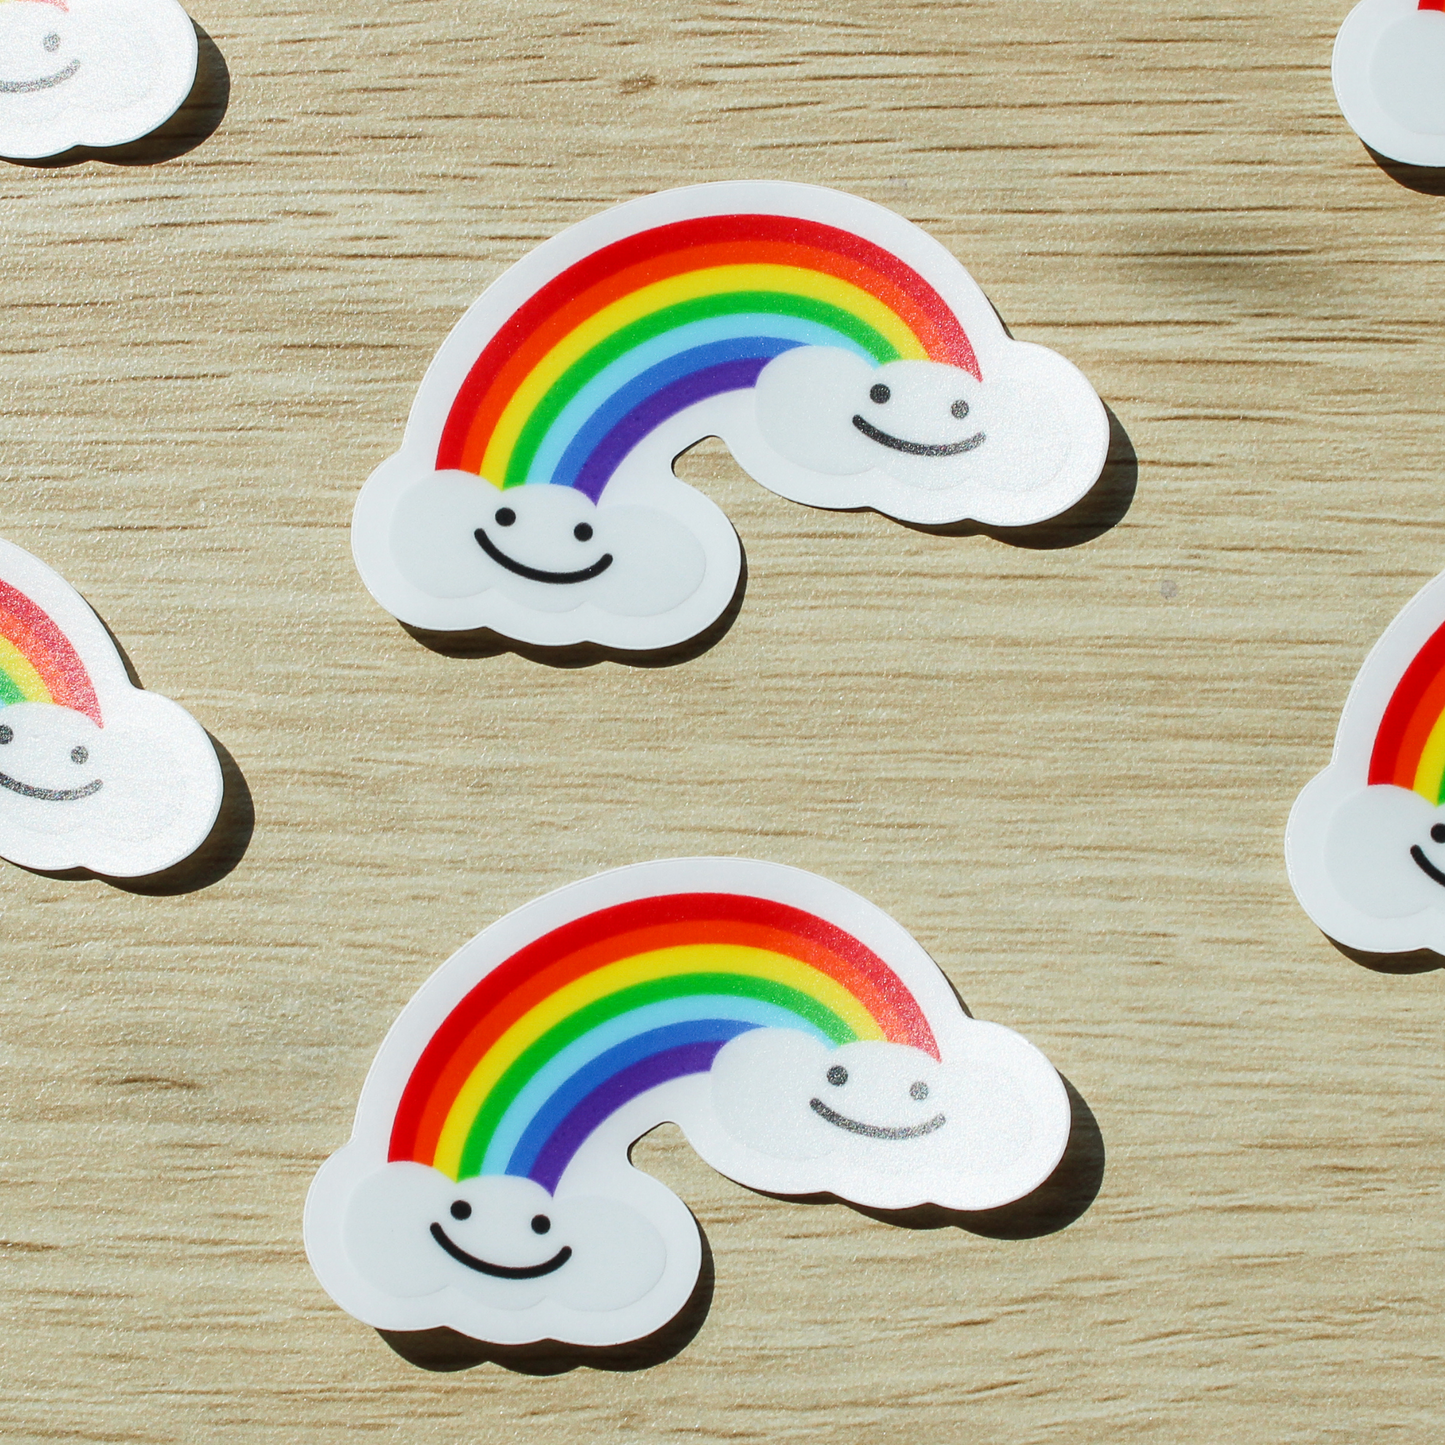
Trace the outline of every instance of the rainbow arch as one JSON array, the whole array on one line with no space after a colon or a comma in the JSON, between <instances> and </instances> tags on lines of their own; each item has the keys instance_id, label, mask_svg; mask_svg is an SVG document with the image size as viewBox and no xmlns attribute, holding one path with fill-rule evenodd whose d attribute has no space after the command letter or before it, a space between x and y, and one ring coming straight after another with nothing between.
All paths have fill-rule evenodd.
<instances>
[{"instance_id":1,"label":"rainbow arch","mask_svg":"<svg viewBox=\"0 0 1445 1445\"><path fill-rule=\"evenodd\" d=\"M0 706L26 702L52 703L86 714L99 726L103 723L98 699L89 673L72 644L44 610L10 584L0 580Z\"/></svg>"},{"instance_id":2,"label":"rainbow arch","mask_svg":"<svg viewBox=\"0 0 1445 1445\"><path fill-rule=\"evenodd\" d=\"M393 1121L387 1159L425 1163L458 1180L485 1174L520 1175L553 1191L579 1148L601 1124L632 1099L670 1080L707 1072L725 1042L753 1028L796 1028L835 1045L864 1038L910 1045L940 1057L935 1037L916 998L891 967L853 935L810 912L767 900L727 893L683 893L639 900L601 909L552 931L507 958L452 1008L411 1070Z\"/></svg>"},{"instance_id":3,"label":"rainbow arch","mask_svg":"<svg viewBox=\"0 0 1445 1445\"><path fill-rule=\"evenodd\" d=\"M664 421L708 397L753 386L767 362L795 346L820 345L845 348L876 364L904 358L948 362L982 378L974 349L950 306L919 272L887 249L844 229L792 216L736 213L662 224L602 247L543 285L511 314L473 364L448 413L436 455L437 470L464 470L504 488L538 482L572 486L597 501L626 454Z\"/></svg>"}]
</instances>

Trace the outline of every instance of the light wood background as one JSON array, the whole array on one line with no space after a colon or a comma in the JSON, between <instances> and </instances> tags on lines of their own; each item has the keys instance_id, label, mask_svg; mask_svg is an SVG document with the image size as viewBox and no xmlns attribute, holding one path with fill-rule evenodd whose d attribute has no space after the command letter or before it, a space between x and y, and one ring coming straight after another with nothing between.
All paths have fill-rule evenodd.
<instances>
[{"instance_id":1,"label":"light wood background","mask_svg":"<svg viewBox=\"0 0 1445 1445\"><path fill-rule=\"evenodd\" d=\"M1414 1442L1441 1438L1442 973L1380 973L1336 952L1291 899L1281 837L1294 793L1326 761L1340 705L1368 645L1444 559L1445 195L1370 159L1332 104L1329 47L1349 0L1022 0L494 2L479 0L194 0L229 74L229 107L209 140L162 163L0 168L1 531L62 571L113 627L145 684L184 702L235 758L229 831L202 875L151 894L0 866L0 1434L13 1441L802 1442ZM345 1139L362 1077L388 1024L428 973L478 929L543 890L625 861L712 850L817 869L886 907L931 950L977 1015L1014 1026L1042 1046L1086 1100L1069 1174L1032 1213L929 1230L755 1196L713 1175L665 1130L639 1153L697 1212L716 1256L713 1306L688 1348L643 1370L418 1369L326 1299L301 1252L300 1207L317 1163ZM690 181L751 176L826 182L895 207L955 250L1019 337L1059 347L1085 370L1120 421L1110 475L1080 515L1021 539L927 535L874 515L815 512L773 498L708 443L680 466L734 518L750 558L745 605L718 645L678 667L550 666L512 654L450 658L421 646L369 600L348 559L349 510L361 481L396 445L422 370L463 307L532 244L618 199ZM187 126L214 125L226 84L213 51Z\"/></svg>"}]
</instances>

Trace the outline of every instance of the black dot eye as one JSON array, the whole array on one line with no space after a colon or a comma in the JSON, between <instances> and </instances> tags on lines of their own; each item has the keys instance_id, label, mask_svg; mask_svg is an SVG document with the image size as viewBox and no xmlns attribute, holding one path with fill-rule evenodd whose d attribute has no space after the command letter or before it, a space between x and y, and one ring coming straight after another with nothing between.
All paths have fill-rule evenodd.
<instances>
[{"instance_id":1,"label":"black dot eye","mask_svg":"<svg viewBox=\"0 0 1445 1445\"><path fill-rule=\"evenodd\" d=\"M87 762L89 755L88 750L83 746L77 746L71 750L70 757L73 763L78 764L83 764Z\"/></svg>"},{"instance_id":2,"label":"black dot eye","mask_svg":"<svg viewBox=\"0 0 1445 1445\"><path fill-rule=\"evenodd\" d=\"M891 399L891 389L886 385L879 383L871 387L869 394L870 399L877 404L885 404Z\"/></svg>"},{"instance_id":3,"label":"black dot eye","mask_svg":"<svg viewBox=\"0 0 1445 1445\"><path fill-rule=\"evenodd\" d=\"M912 1099L920 1102L928 1098L930 1091L926 1082L920 1080L913 1083L910 1088L909 1092Z\"/></svg>"},{"instance_id":4,"label":"black dot eye","mask_svg":"<svg viewBox=\"0 0 1445 1445\"><path fill-rule=\"evenodd\" d=\"M950 409L953 416L957 419L962 420L968 416L970 409L968 402L962 399L954 401Z\"/></svg>"},{"instance_id":5,"label":"black dot eye","mask_svg":"<svg viewBox=\"0 0 1445 1445\"><path fill-rule=\"evenodd\" d=\"M450 1208L451 1215L455 1220L464 1221L471 1217L473 1211L470 1203L462 1198L453 1202Z\"/></svg>"},{"instance_id":6,"label":"black dot eye","mask_svg":"<svg viewBox=\"0 0 1445 1445\"><path fill-rule=\"evenodd\" d=\"M60 47L61 41L61 37L55 33L51 33L44 38L43 45L45 50L52 53Z\"/></svg>"},{"instance_id":7,"label":"black dot eye","mask_svg":"<svg viewBox=\"0 0 1445 1445\"><path fill-rule=\"evenodd\" d=\"M585 542L590 541L594 534L594 530L592 526L584 522L577 525L573 530L573 534L576 539L581 542Z\"/></svg>"},{"instance_id":8,"label":"black dot eye","mask_svg":"<svg viewBox=\"0 0 1445 1445\"><path fill-rule=\"evenodd\" d=\"M551 1230L551 1222L549 1217L543 1214L538 1214L531 1219L531 1227L533 1232L539 1235L544 1235Z\"/></svg>"},{"instance_id":9,"label":"black dot eye","mask_svg":"<svg viewBox=\"0 0 1445 1445\"><path fill-rule=\"evenodd\" d=\"M840 1087L848 1082L848 1071L843 1066L835 1065L828 1070L825 1076L829 1084Z\"/></svg>"},{"instance_id":10,"label":"black dot eye","mask_svg":"<svg viewBox=\"0 0 1445 1445\"><path fill-rule=\"evenodd\" d=\"M9 744L13 739L14 734L12 728L8 725L0 724L0 744Z\"/></svg>"},{"instance_id":11,"label":"black dot eye","mask_svg":"<svg viewBox=\"0 0 1445 1445\"><path fill-rule=\"evenodd\" d=\"M495 519L498 525L504 527L511 527L516 521L516 514L514 510L504 506L495 513Z\"/></svg>"},{"instance_id":12,"label":"black dot eye","mask_svg":"<svg viewBox=\"0 0 1445 1445\"><path fill-rule=\"evenodd\" d=\"M1437 824L1431 827L1431 837L1434 842L1439 843L1445 843L1445 824Z\"/></svg>"}]
</instances>

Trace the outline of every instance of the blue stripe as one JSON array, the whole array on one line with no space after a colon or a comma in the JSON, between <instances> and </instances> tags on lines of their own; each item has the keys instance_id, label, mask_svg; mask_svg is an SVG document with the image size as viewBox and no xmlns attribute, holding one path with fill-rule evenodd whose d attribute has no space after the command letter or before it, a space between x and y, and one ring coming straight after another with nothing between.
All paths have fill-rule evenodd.
<instances>
[{"instance_id":1,"label":"blue stripe","mask_svg":"<svg viewBox=\"0 0 1445 1445\"><path fill-rule=\"evenodd\" d=\"M552 1133L578 1104L606 1081L626 1068L671 1048L707 1042L724 1042L755 1027L751 1023L730 1019L697 1019L656 1029L632 1038L606 1051L574 1074L553 1093L531 1121L511 1155L504 1173L527 1178Z\"/></svg>"},{"instance_id":2,"label":"blue stripe","mask_svg":"<svg viewBox=\"0 0 1445 1445\"><path fill-rule=\"evenodd\" d=\"M716 342L677 354L639 374L597 408L569 442L550 480L558 484L575 487L583 467L594 450L629 413L668 386L692 374L723 363L750 360L769 360L801 344L789 338L752 336Z\"/></svg>"},{"instance_id":3,"label":"blue stripe","mask_svg":"<svg viewBox=\"0 0 1445 1445\"><path fill-rule=\"evenodd\" d=\"M631 1038L670 1025L690 1022L701 1013L711 1018L732 1019L756 1027L789 1028L815 1036L830 1047L832 1043L821 1030L786 1007L756 999L729 995L691 995L642 1006L609 1020L581 1036L551 1058L516 1096L498 1125L481 1164L482 1174L506 1173L506 1161L514 1152L532 1119L569 1078L604 1053Z\"/></svg>"},{"instance_id":4,"label":"blue stripe","mask_svg":"<svg viewBox=\"0 0 1445 1445\"><path fill-rule=\"evenodd\" d=\"M763 336L789 340L796 346L825 346L850 350L872 365L875 360L860 344L820 323L787 316L739 313L690 323L648 340L612 362L577 393L553 422L534 457L525 480L532 484L552 481L569 446L589 420L612 397L654 367L683 352L716 343Z\"/></svg>"}]
</instances>

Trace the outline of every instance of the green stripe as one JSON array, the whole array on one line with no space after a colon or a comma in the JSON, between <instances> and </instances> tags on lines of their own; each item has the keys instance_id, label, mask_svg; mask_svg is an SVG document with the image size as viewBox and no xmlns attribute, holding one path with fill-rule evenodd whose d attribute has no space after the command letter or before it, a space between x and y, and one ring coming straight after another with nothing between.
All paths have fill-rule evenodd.
<instances>
[{"instance_id":1,"label":"green stripe","mask_svg":"<svg viewBox=\"0 0 1445 1445\"><path fill-rule=\"evenodd\" d=\"M24 694L19 686L7 672L0 670L0 705L8 705L25 701Z\"/></svg>"},{"instance_id":2,"label":"green stripe","mask_svg":"<svg viewBox=\"0 0 1445 1445\"><path fill-rule=\"evenodd\" d=\"M647 1005L693 995L726 995L752 998L786 1008L839 1044L855 1040L857 1034L837 1013L804 992L778 982L754 976L728 973L698 973L659 979L625 988L588 1004L540 1036L507 1069L490 1091L475 1119L462 1152L459 1178L468 1178L480 1172L488 1146L506 1112L523 1088L555 1055L593 1029L625 1013Z\"/></svg>"},{"instance_id":3,"label":"green stripe","mask_svg":"<svg viewBox=\"0 0 1445 1445\"><path fill-rule=\"evenodd\" d=\"M861 346L880 364L899 358L898 350L875 328L843 308L810 298L772 291L741 291L697 298L666 307L625 326L589 350L555 381L523 426L509 462L503 485L509 487L525 483L535 454L562 410L590 380L628 351L671 329L722 315L755 312L791 316L822 324Z\"/></svg>"}]
</instances>

